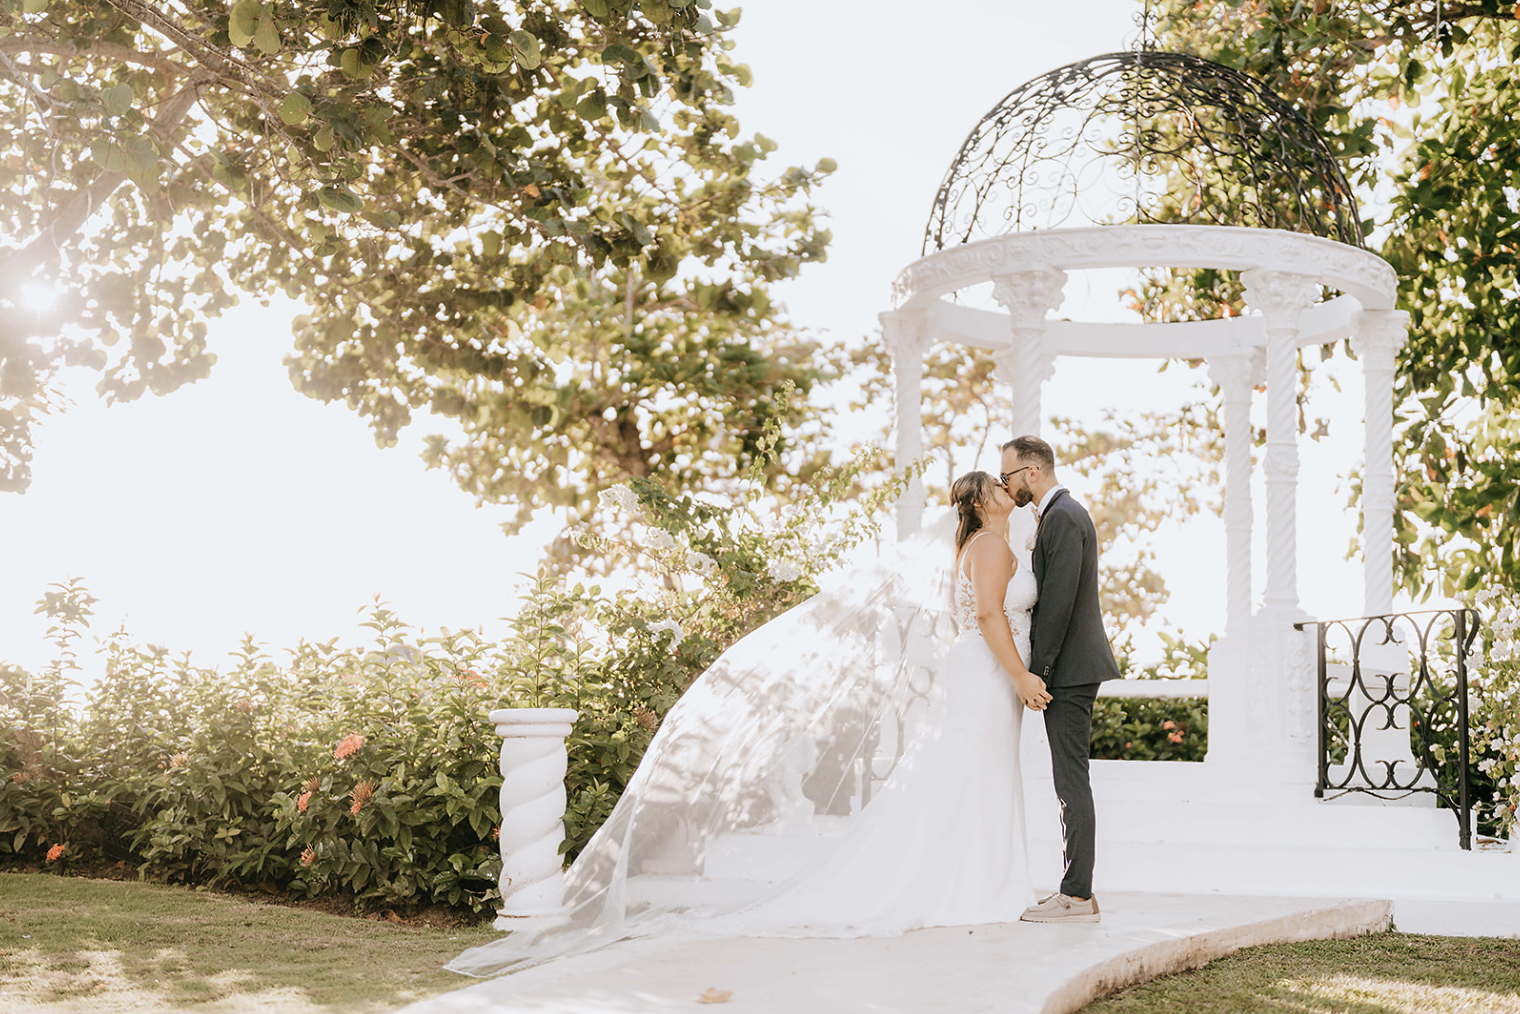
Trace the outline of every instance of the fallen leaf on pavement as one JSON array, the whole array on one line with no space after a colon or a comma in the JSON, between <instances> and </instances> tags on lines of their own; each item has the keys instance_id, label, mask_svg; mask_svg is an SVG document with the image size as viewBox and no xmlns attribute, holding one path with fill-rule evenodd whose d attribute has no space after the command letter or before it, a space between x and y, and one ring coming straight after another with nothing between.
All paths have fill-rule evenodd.
<instances>
[{"instance_id":1,"label":"fallen leaf on pavement","mask_svg":"<svg viewBox=\"0 0 1520 1014\"><path fill-rule=\"evenodd\" d=\"M732 995L732 991L724 991L713 988L709 988L698 997L697 1002L706 1004L727 1002Z\"/></svg>"}]
</instances>

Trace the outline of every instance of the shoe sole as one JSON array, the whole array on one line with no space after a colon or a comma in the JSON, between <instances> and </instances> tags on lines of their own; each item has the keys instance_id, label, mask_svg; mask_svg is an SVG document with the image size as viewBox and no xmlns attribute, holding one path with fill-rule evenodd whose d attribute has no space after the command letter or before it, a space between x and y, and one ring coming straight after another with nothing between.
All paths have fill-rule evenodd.
<instances>
[{"instance_id":1,"label":"shoe sole","mask_svg":"<svg viewBox=\"0 0 1520 1014\"><path fill-rule=\"evenodd\" d=\"M1085 915L1038 917L1023 916L1019 921L1040 924L1063 923L1098 923L1102 920L1100 914L1083 914Z\"/></svg>"}]
</instances>

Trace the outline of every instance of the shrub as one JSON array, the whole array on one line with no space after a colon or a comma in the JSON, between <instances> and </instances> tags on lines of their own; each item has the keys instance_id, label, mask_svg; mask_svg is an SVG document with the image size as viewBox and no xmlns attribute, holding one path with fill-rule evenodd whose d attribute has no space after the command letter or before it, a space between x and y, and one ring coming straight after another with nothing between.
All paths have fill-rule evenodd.
<instances>
[{"instance_id":1,"label":"shrub","mask_svg":"<svg viewBox=\"0 0 1520 1014\"><path fill-rule=\"evenodd\" d=\"M1181 761L1203 761L1207 751L1207 699L1100 698L1094 705L1091 749L1094 759ZM1115 642L1115 652L1122 676L1131 679L1185 678L1204 679L1207 675L1207 652L1214 639L1189 643L1180 631L1175 635L1162 633L1163 652L1161 661L1138 670L1134 664L1132 639L1126 635Z\"/></svg>"}]
</instances>

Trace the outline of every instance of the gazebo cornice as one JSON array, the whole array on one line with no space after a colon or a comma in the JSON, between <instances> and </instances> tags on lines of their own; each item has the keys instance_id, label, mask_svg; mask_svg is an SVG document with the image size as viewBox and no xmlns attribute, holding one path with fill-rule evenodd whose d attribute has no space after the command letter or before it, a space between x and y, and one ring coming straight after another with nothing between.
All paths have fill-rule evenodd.
<instances>
[{"instance_id":1,"label":"gazebo cornice","mask_svg":"<svg viewBox=\"0 0 1520 1014\"><path fill-rule=\"evenodd\" d=\"M1376 254L1340 242L1303 233L1260 228L1172 224L1131 224L1046 230L1002 235L927 254L903 269L892 286L894 310L926 309L946 294L1002 276L1041 269L1072 270L1121 267L1200 268L1239 271L1255 269L1311 276L1325 286L1352 295L1365 310L1391 310L1396 300L1397 278L1392 268Z\"/></svg>"}]
</instances>

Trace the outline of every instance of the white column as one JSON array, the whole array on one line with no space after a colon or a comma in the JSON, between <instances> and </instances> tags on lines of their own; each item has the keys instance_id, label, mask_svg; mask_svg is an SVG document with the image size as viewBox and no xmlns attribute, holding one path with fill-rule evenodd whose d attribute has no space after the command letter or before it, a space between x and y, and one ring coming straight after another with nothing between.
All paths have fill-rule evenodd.
<instances>
[{"instance_id":1,"label":"white column","mask_svg":"<svg viewBox=\"0 0 1520 1014\"><path fill-rule=\"evenodd\" d=\"M996 375L1013 389L1013 435L1039 435L1041 428L1041 391L1043 383L1053 375L1055 354L1045 344L1045 320L1048 313L1060 306L1064 299L1065 272L1051 268L1038 268L1032 270L994 277L994 297L1009 313L1011 320L1011 344L1009 349L995 354Z\"/></svg>"},{"instance_id":2,"label":"white column","mask_svg":"<svg viewBox=\"0 0 1520 1014\"><path fill-rule=\"evenodd\" d=\"M895 466L901 470L916 462L922 455L922 414L921 410L923 362L929 343L926 311L879 313L884 342L892 356L895 385L896 445ZM925 488L920 475L915 475L896 505L897 536L900 541L920 529L925 498Z\"/></svg>"},{"instance_id":3,"label":"white column","mask_svg":"<svg viewBox=\"0 0 1520 1014\"><path fill-rule=\"evenodd\" d=\"M1209 378L1221 388L1225 413L1226 474L1224 515L1227 545L1226 568L1227 635L1243 634L1248 627L1251 613L1251 554L1253 515L1251 488L1252 468L1252 430L1250 418L1253 390L1264 378L1264 356L1262 350L1255 349L1212 358L1207 363Z\"/></svg>"},{"instance_id":4,"label":"white column","mask_svg":"<svg viewBox=\"0 0 1520 1014\"><path fill-rule=\"evenodd\" d=\"M1360 360L1365 383L1365 460L1361 498L1363 518L1364 614L1368 616L1391 614L1393 606L1393 578L1392 559L1395 483L1392 443L1393 411L1392 396L1396 355L1408 339L1409 313L1402 311L1361 311L1354 316L1351 346Z\"/></svg>"},{"instance_id":5,"label":"white column","mask_svg":"<svg viewBox=\"0 0 1520 1014\"><path fill-rule=\"evenodd\" d=\"M542 708L510 708L491 711L489 717L502 739L500 769L503 779L500 794L502 822L498 837L502 863L499 883L503 901L495 927L509 930L515 917L556 915L563 910L563 861L559 850L565 834L563 820L567 799L564 780L567 768L566 740L579 713L572 709Z\"/></svg>"},{"instance_id":6,"label":"white column","mask_svg":"<svg viewBox=\"0 0 1520 1014\"><path fill-rule=\"evenodd\" d=\"M1299 469L1297 391L1297 342L1300 313L1319 298L1321 284L1312 276L1254 269L1242 273L1247 303L1263 314L1266 334L1267 448L1265 467L1267 494L1267 580L1265 594L1265 609L1284 614L1299 612L1296 566L1297 480Z\"/></svg>"},{"instance_id":7,"label":"white column","mask_svg":"<svg viewBox=\"0 0 1520 1014\"><path fill-rule=\"evenodd\" d=\"M1316 777L1316 688L1312 630L1294 631L1293 623L1309 619L1300 607L1297 582L1297 486L1298 472L1297 343L1301 313L1320 296L1320 284L1313 276L1255 269L1241 273L1247 303L1263 314L1266 334L1267 450L1264 469L1266 480L1267 573L1263 608L1251 625L1249 707L1253 717L1246 751L1259 779L1279 782L1295 793L1309 791Z\"/></svg>"},{"instance_id":8,"label":"white column","mask_svg":"<svg viewBox=\"0 0 1520 1014\"><path fill-rule=\"evenodd\" d=\"M1227 620L1224 634L1210 648L1208 659L1209 749L1205 760L1211 765L1234 765L1244 767L1253 764L1263 745L1258 742L1262 686L1255 684L1251 632L1252 588L1252 394L1264 375L1264 353L1259 349L1246 349L1208 359L1209 378L1220 386L1224 401L1226 450L1225 499Z\"/></svg>"}]
</instances>

